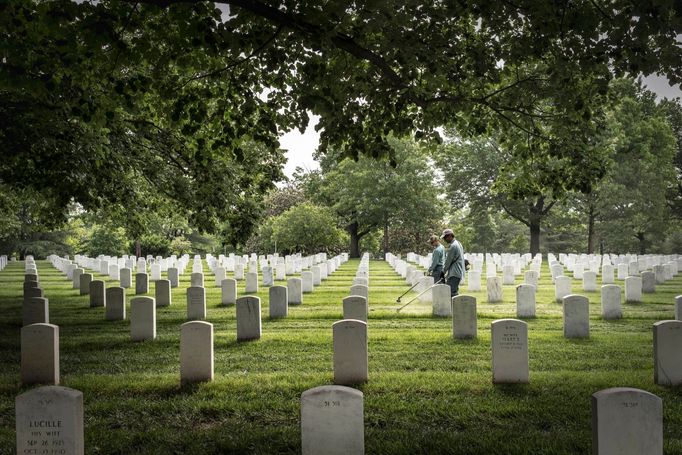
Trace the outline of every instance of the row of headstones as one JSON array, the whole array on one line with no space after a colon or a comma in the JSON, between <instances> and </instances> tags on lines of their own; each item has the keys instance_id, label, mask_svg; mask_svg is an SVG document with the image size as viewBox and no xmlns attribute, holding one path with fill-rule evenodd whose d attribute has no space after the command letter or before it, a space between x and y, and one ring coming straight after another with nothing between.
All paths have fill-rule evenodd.
<instances>
[{"instance_id":1,"label":"row of headstones","mask_svg":"<svg viewBox=\"0 0 682 455\"><path fill-rule=\"evenodd\" d=\"M626 455L631 454L643 454L654 455L663 453L663 418L661 398L647 391L631 388L618 387L598 391L592 395L592 433L593 453ZM15 420L17 453L35 453L37 447L43 448L47 447L60 453L79 455L85 455L83 393L77 390L58 386L43 386L21 394L15 400ZM301 432L302 454L307 455L323 453L336 454L364 454L364 396L362 392L353 388L337 385L325 385L306 390L301 394Z\"/></svg>"},{"instance_id":2,"label":"row of headstones","mask_svg":"<svg viewBox=\"0 0 682 455\"><path fill-rule=\"evenodd\" d=\"M536 270L539 274L543 257L539 254L534 257L528 253L523 255L517 254L485 254L485 261L483 253L465 253L465 257L471 264L471 272L477 272L482 275L484 263L486 266L486 277L493 277L497 275L498 269L502 271L504 284L514 284L515 277L521 275L530 262L531 264L531 270ZM425 256L412 253L408 253L406 258L407 262L415 263L422 268L426 269L431 265L432 252Z\"/></svg>"},{"instance_id":3,"label":"row of headstones","mask_svg":"<svg viewBox=\"0 0 682 455\"><path fill-rule=\"evenodd\" d=\"M612 264L604 264L601 268L602 284L614 284L614 271L617 271L617 280L624 280L629 276L639 276L646 277L647 282L651 282L654 287L657 284L662 284L674 278L682 267L682 258L665 263L662 265L654 265L651 271L646 269L642 270L641 264L637 262L623 263L618 264L616 270ZM596 278L598 274L598 269L585 271L579 267L573 269L573 277L577 279L581 279L596 283ZM554 261L550 263L550 269L553 281L558 276L562 276L566 275L562 264L558 262Z\"/></svg>"},{"instance_id":4,"label":"row of headstones","mask_svg":"<svg viewBox=\"0 0 682 455\"><path fill-rule=\"evenodd\" d=\"M561 253L558 258L551 253L547 256L550 262L558 261L566 266L569 271L573 272L577 269L590 270L598 272L600 267L606 264L617 266L621 264L629 265L633 262L637 262L639 268L638 272L651 269L656 265L662 265L671 261L675 261L680 258L680 255L644 255L622 254L621 255L609 254L602 255L596 254L589 255L585 254L578 255Z\"/></svg>"},{"instance_id":5,"label":"row of headstones","mask_svg":"<svg viewBox=\"0 0 682 455\"><path fill-rule=\"evenodd\" d=\"M367 300L361 296L348 296L343 302L344 319L332 325L334 340L334 375L336 383L351 384L367 381ZM46 383L51 384L59 384L60 378L59 357L59 326L47 323L32 323L21 328L21 383L26 384ZM181 325L181 383L213 380L213 325L207 322L194 320ZM131 340L136 341L152 340L156 338L156 305L152 297L136 297L131 300ZM258 297L248 296L238 299L236 305L237 341L255 340L261 338L261 303Z\"/></svg>"},{"instance_id":6,"label":"row of headstones","mask_svg":"<svg viewBox=\"0 0 682 455\"><path fill-rule=\"evenodd\" d=\"M76 278L78 278L81 295L90 294L90 307L106 307L105 319L110 320L120 320L125 319L125 291L123 286L106 288L104 281L100 280L92 280L92 274L84 274L79 270L74 273L74 288ZM271 317L282 317L288 314L288 304L302 304L302 291L312 292L315 273L310 271L310 276L304 271L304 279L294 278L289 279L286 287L278 286L270 291L270 303ZM202 273L192 273L191 282L192 286L187 289L187 319L206 319L206 300ZM169 280L157 280L155 289L156 306L168 306L172 303L171 288L173 283ZM237 297L236 281L232 279L224 279L221 284L222 291L221 302L224 306L236 303ZM148 293L149 285L147 273L137 273L135 281L136 294ZM34 320L31 322L49 322L45 320ZM171 269L171 275L176 277ZM257 293L257 280L255 289Z\"/></svg>"}]
</instances>

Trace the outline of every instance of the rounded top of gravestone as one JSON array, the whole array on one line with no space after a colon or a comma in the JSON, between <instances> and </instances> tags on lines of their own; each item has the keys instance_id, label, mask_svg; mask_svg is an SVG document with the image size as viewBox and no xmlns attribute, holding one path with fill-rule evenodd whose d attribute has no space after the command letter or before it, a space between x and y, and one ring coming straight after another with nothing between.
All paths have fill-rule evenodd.
<instances>
[{"instance_id":1,"label":"rounded top of gravestone","mask_svg":"<svg viewBox=\"0 0 682 455\"><path fill-rule=\"evenodd\" d=\"M564 296L563 299L564 304L569 303L569 304L574 303L582 303L589 304L589 299L585 296L577 294L571 294Z\"/></svg>"},{"instance_id":2,"label":"rounded top of gravestone","mask_svg":"<svg viewBox=\"0 0 682 455\"><path fill-rule=\"evenodd\" d=\"M202 321L194 320L193 321L189 321L182 324L181 325L181 329L184 328L199 328L197 327L206 328L213 328L213 324L206 321Z\"/></svg>"},{"instance_id":3,"label":"rounded top of gravestone","mask_svg":"<svg viewBox=\"0 0 682 455\"><path fill-rule=\"evenodd\" d=\"M662 321L658 321L653 324L654 327L667 326L678 326L682 327L682 321L676 320L664 320Z\"/></svg>"},{"instance_id":4,"label":"rounded top of gravestone","mask_svg":"<svg viewBox=\"0 0 682 455\"><path fill-rule=\"evenodd\" d=\"M643 390L634 388L626 387L615 387L613 388L604 389L594 393L592 396L596 399L608 398L612 398L617 397L618 400L623 399L625 395L625 397L634 395L657 401L662 401L660 397L650 392Z\"/></svg>"},{"instance_id":5,"label":"rounded top of gravestone","mask_svg":"<svg viewBox=\"0 0 682 455\"><path fill-rule=\"evenodd\" d=\"M606 284L601 286L602 291L608 290L611 289L617 289L619 292L621 288L619 285L613 284Z\"/></svg>"},{"instance_id":6,"label":"rounded top of gravestone","mask_svg":"<svg viewBox=\"0 0 682 455\"><path fill-rule=\"evenodd\" d=\"M62 397L72 399L82 398L82 392L67 387L55 385L48 385L35 388L27 391L21 394L16 397L16 403L28 399L42 399L42 397Z\"/></svg>"},{"instance_id":7,"label":"rounded top of gravestone","mask_svg":"<svg viewBox=\"0 0 682 455\"><path fill-rule=\"evenodd\" d=\"M520 289L528 289L532 288L534 291L536 288L536 286L532 284L524 283L518 285L517 284L516 289L522 290Z\"/></svg>"},{"instance_id":8,"label":"rounded top of gravestone","mask_svg":"<svg viewBox=\"0 0 682 455\"><path fill-rule=\"evenodd\" d=\"M506 318L504 319L500 319L492 321L491 326L495 326L505 324L514 324L522 326L527 326L527 323L521 320L517 319L510 318Z\"/></svg>"},{"instance_id":9,"label":"rounded top of gravestone","mask_svg":"<svg viewBox=\"0 0 682 455\"><path fill-rule=\"evenodd\" d=\"M348 296L342 299L342 302L361 301L366 302L367 300L367 298L363 296L355 295L350 295L352 296Z\"/></svg>"},{"instance_id":10,"label":"rounded top of gravestone","mask_svg":"<svg viewBox=\"0 0 682 455\"><path fill-rule=\"evenodd\" d=\"M469 295L464 294L460 295L457 295L453 297L452 298L452 302L453 304L462 303L462 304L467 303L476 303L476 297Z\"/></svg>"},{"instance_id":11,"label":"rounded top of gravestone","mask_svg":"<svg viewBox=\"0 0 682 455\"><path fill-rule=\"evenodd\" d=\"M335 393L344 395L348 397L357 398L363 399L363 392L354 388L345 386L337 385L324 385L309 389L305 391L301 394L301 399L309 399L314 398L319 395L326 395L330 393Z\"/></svg>"},{"instance_id":12,"label":"rounded top of gravestone","mask_svg":"<svg viewBox=\"0 0 682 455\"><path fill-rule=\"evenodd\" d=\"M238 304L241 302L245 303L249 303L253 301L255 301L260 302L260 298L258 296L248 295L246 296L244 296L237 299L236 302Z\"/></svg>"},{"instance_id":13,"label":"rounded top of gravestone","mask_svg":"<svg viewBox=\"0 0 682 455\"><path fill-rule=\"evenodd\" d=\"M155 298L146 296L142 296L140 297L134 297L130 300L130 304L132 305L138 303L150 303L154 304L155 302Z\"/></svg>"},{"instance_id":14,"label":"rounded top of gravestone","mask_svg":"<svg viewBox=\"0 0 682 455\"><path fill-rule=\"evenodd\" d=\"M332 328L339 326L349 325L354 326L367 326L367 323L363 321L356 319L345 319L337 321L336 322L332 324Z\"/></svg>"}]
</instances>

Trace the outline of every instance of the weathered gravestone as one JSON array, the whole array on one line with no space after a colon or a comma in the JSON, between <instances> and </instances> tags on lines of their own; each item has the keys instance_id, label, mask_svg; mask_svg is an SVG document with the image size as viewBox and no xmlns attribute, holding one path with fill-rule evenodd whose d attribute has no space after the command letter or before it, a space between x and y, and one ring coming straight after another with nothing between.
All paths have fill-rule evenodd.
<instances>
[{"instance_id":1,"label":"weathered gravestone","mask_svg":"<svg viewBox=\"0 0 682 455\"><path fill-rule=\"evenodd\" d=\"M682 295L679 295L675 297L675 319L678 320L682 320Z\"/></svg>"},{"instance_id":2,"label":"weathered gravestone","mask_svg":"<svg viewBox=\"0 0 682 455\"><path fill-rule=\"evenodd\" d=\"M642 279L638 276L628 276L625 280L625 302L642 302Z\"/></svg>"},{"instance_id":3,"label":"weathered gravestone","mask_svg":"<svg viewBox=\"0 0 682 455\"><path fill-rule=\"evenodd\" d=\"M350 291L349 295L355 295L364 297L367 301L369 304L369 291L368 286L362 285L354 285L350 287Z\"/></svg>"},{"instance_id":4,"label":"weathered gravestone","mask_svg":"<svg viewBox=\"0 0 682 455\"><path fill-rule=\"evenodd\" d=\"M92 281L93 275L89 273L83 273L80 277L80 281L79 285L80 289L80 295L88 295L89 293L90 288L90 284Z\"/></svg>"},{"instance_id":5,"label":"weathered gravestone","mask_svg":"<svg viewBox=\"0 0 682 455\"><path fill-rule=\"evenodd\" d=\"M533 270L527 270L524 275L524 284L531 285L535 286L535 290L537 290L539 278L539 274L537 271Z\"/></svg>"},{"instance_id":6,"label":"weathered gravestone","mask_svg":"<svg viewBox=\"0 0 682 455\"><path fill-rule=\"evenodd\" d=\"M170 267L167 272L168 280L170 281L171 287L172 288L179 287L180 277L178 268L174 267Z\"/></svg>"},{"instance_id":7,"label":"weathered gravestone","mask_svg":"<svg viewBox=\"0 0 682 455\"><path fill-rule=\"evenodd\" d=\"M303 271L302 273L301 271L302 288L302 292L304 293L308 293L313 292L314 287L313 280L313 276L312 272L308 271Z\"/></svg>"},{"instance_id":8,"label":"weathered gravestone","mask_svg":"<svg viewBox=\"0 0 682 455\"><path fill-rule=\"evenodd\" d=\"M592 445L594 454L603 455L659 455L663 453L662 401L659 397L643 390L619 387L602 390L592 395Z\"/></svg>"},{"instance_id":9,"label":"weathered gravestone","mask_svg":"<svg viewBox=\"0 0 682 455\"><path fill-rule=\"evenodd\" d=\"M666 386L674 386L682 384L682 321L672 320L656 322L653 326L654 366L654 379L656 384Z\"/></svg>"},{"instance_id":10,"label":"weathered gravestone","mask_svg":"<svg viewBox=\"0 0 682 455\"><path fill-rule=\"evenodd\" d=\"M235 279L227 278L221 283L221 305L225 306L229 305L233 305L236 303L237 295L237 283Z\"/></svg>"},{"instance_id":11,"label":"weathered gravestone","mask_svg":"<svg viewBox=\"0 0 682 455\"><path fill-rule=\"evenodd\" d=\"M125 294L125 289L122 287L111 287L106 289L106 298L105 319L110 321L119 320L124 320L126 315Z\"/></svg>"},{"instance_id":12,"label":"weathered gravestone","mask_svg":"<svg viewBox=\"0 0 682 455\"><path fill-rule=\"evenodd\" d=\"M445 284L438 284L433 287L431 291L432 293L432 315L438 317L448 317L452 316L451 297L451 289L449 285Z\"/></svg>"},{"instance_id":13,"label":"weathered gravestone","mask_svg":"<svg viewBox=\"0 0 682 455\"><path fill-rule=\"evenodd\" d=\"M135 278L135 294L138 295L148 293L149 289L149 281L147 273L142 272L140 273L136 273Z\"/></svg>"},{"instance_id":14,"label":"weathered gravestone","mask_svg":"<svg viewBox=\"0 0 682 455\"><path fill-rule=\"evenodd\" d=\"M186 293L187 303L187 320L202 320L206 319L206 305L205 290L203 287L193 286L188 288Z\"/></svg>"},{"instance_id":15,"label":"weathered gravestone","mask_svg":"<svg viewBox=\"0 0 682 455\"><path fill-rule=\"evenodd\" d=\"M514 268L514 267L510 265L506 265L502 267L503 276L502 279L502 284L505 285L512 285L515 283Z\"/></svg>"},{"instance_id":16,"label":"weathered gravestone","mask_svg":"<svg viewBox=\"0 0 682 455\"><path fill-rule=\"evenodd\" d=\"M273 286L274 282L273 271L271 267L270 266L262 267L263 285L264 287L268 287Z\"/></svg>"},{"instance_id":17,"label":"weathered gravestone","mask_svg":"<svg viewBox=\"0 0 682 455\"><path fill-rule=\"evenodd\" d=\"M26 392L16 397L15 404L15 416L17 454L35 454L84 455L83 395L80 391L58 386L44 386Z\"/></svg>"},{"instance_id":18,"label":"weathered gravestone","mask_svg":"<svg viewBox=\"0 0 682 455\"><path fill-rule=\"evenodd\" d=\"M120 269L117 264L110 264L109 267L108 273L109 277L113 280L119 280L120 278Z\"/></svg>"},{"instance_id":19,"label":"weathered gravestone","mask_svg":"<svg viewBox=\"0 0 682 455\"><path fill-rule=\"evenodd\" d=\"M191 275L190 282L190 286L193 287L204 287L204 276L202 272L193 272Z\"/></svg>"},{"instance_id":20,"label":"weathered gravestone","mask_svg":"<svg viewBox=\"0 0 682 455\"><path fill-rule=\"evenodd\" d=\"M655 276L654 272L649 271L645 271L640 274L642 281L642 293L655 293L656 283Z\"/></svg>"},{"instance_id":21,"label":"weathered gravestone","mask_svg":"<svg viewBox=\"0 0 682 455\"><path fill-rule=\"evenodd\" d=\"M237 299L236 304L237 334L237 341L245 341L257 339L261 338L261 305L260 298L253 296L247 296Z\"/></svg>"},{"instance_id":22,"label":"weathered gravestone","mask_svg":"<svg viewBox=\"0 0 682 455\"><path fill-rule=\"evenodd\" d=\"M222 285L222 281L227 278L226 272L225 268L221 266L216 268L214 273L215 277L215 286L217 287L221 287Z\"/></svg>"},{"instance_id":23,"label":"weathered gravestone","mask_svg":"<svg viewBox=\"0 0 682 455\"><path fill-rule=\"evenodd\" d=\"M467 275L467 291L481 291L481 271L470 271Z\"/></svg>"},{"instance_id":24,"label":"weathered gravestone","mask_svg":"<svg viewBox=\"0 0 682 455\"><path fill-rule=\"evenodd\" d=\"M23 298L24 303L33 298L43 298L44 296L44 292L42 288L38 287L29 287L24 289ZM28 282L31 283L33 282Z\"/></svg>"},{"instance_id":25,"label":"weathered gravestone","mask_svg":"<svg viewBox=\"0 0 682 455\"><path fill-rule=\"evenodd\" d=\"M28 289L31 289L40 288L40 286L39 282L35 281L27 281L23 282L23 289L24 295Z\"/></svg>"},{"instance_id":26,"label":"weathered gravestone","mask_svg":"<svg viewBox=\"0 0 682 455\"><path fill-rule=\"evenodd\" d=\"M326 385L307 390L301 394L301 431L302 455L364 455L364 426L363 395L361 391L349 387L334 385Z\"/></svg>"},{"instance_id":27,"label":"weathered gravestone","mask_svg":"<svg viewBox=\"0 0 682 455\"><path fill-rule=\"evenodd\" d=\"M288 314L288 290L286 286L271 286L269 290L269 314L270 318L277 318L286 317Z\"/></svg>"},{"instance_id":28,"label":"weathered gravestone","mask_svg":"<svg viewBox=\"0 0 682 455\"><path fill-rule=\"evenodd\" d=\"M235 280L243 280L245 276L244 264L238 263L240 264L235 264L234 277Z\"/></svg>"},{"instance_id":29,"label":"weathered gravestone","mask_svg":"<svg viewBox=\"0 0 682 455\"><path fill-rule=\"evenodd\" d=\"M288 296L288 303L293 305L297 305L302 304L302 280L299 278L291 278L287 280Z\"/></svg>"},{"instance_id":30,"label":"weathered gravestone","mask_svg":"<svg viewBox=\"0 0 682 455\"><path fill-rule=\"evenodd\" d=\"M502 302L502 286L500 278L496 276L487 277L487 289L488 303L493 303Z\"/></svg>"},{"instance_id":31,"label":"weathered gravestone","mask_svg":"<svg viewBox=\"0 0 682 455\"><path fill-rule=\"evenodd\" d=\"M130 308L131 340L136 341L154 340L156 336L156 308L155 299L150 297L136 297L130 300Z\"/></svg>"},{"instance_id":32,"label":"weathered gravestone","mask_svg":"<svg viewBox=\"0 0 682 455\"><path fill-rule=\"evenodd\" d=\"M213 324L203 321L192 321L181 324L180 349L180 368L181 384L192 383L206 381L212 381L214 376L214 341Z\"/></svg>"},{"instance_id":33,"label":"weathered gravestone","mask_svg":"<svg viewBox=\"0 0 682 455\"><path fill-rule=\"evenodd\" d=\"M534 285L528 284L524 284L516 286L516 296L517 318L534 318L536 315L536 289Z\"/></svg>"},{"instance_id":34,"label":"weathered gravestone","mask_svg":"<svg viewBox=\"0 0 682 455\"><path fill-rule=\"evenodd\" d=\"M593 271L585 271L582 276L583 284L583 291L588 292L593 292L597 290L597 274Z\"/></svg>"},{"instance_id":35,"label":"weathered gravestone","mask_svg":"<svg viewBox=\"0 0 682 455\"><path fill-rule=\"evenodd\" d=\"M319 266L316 265L311 267L311 269L313 280L313 286L317 286L321 284L321 271Z\"/></svg>"},{"instance_id":36,"label":"weathered gravestone","mask_svg":"<svg viewBox=\"0 0 682 455\"><path fill-rule=\"evenodd\" d=\"M120 282L120 286L125 289L131 288L132 286L132 271L131 269L126 267L127 268L121 268L119 272Z\"/></svg>"},{"instance_id":37,"label":"weathered gravestone","mask_svg":"<svg viewBox=\"0 0 682 455\"><path fill-rule=\"evenodd\" d=\"M529 383L529 368L528 337L527 324L522 321L514 319L500 319L492 322L491 326L492 338L492 357L493 383Z\"/></svg>"},{"instance_id":38,"label":"weathered gravestone","mask_svg":"<svg viewBox=\"0 0 682 455\"><path fill-rule=\"evenodd\" d=\"M354 277L352 281L352 285L363 285L368 286L368 279L364 277Z\"/></svg>"},{"instance_id":39,"label":"weathered gravestone","mask_svg":"<svg viewBox=\"0 0 682 455\"><path fill-rule=\"evenodd\" d=\"M80 268L77 268L73 270L72 277L72 288L75 289L80 289L80 276L84 273L84 269Z\"/></svg>"},{"instance_id":40,"label":"weathered gravestone","mask_svg":"<svg viewBox=\"0 0 682 455\"><path fill-rule=\"evenodd\" d=\"M343 319L353 319L367 322L368 316L368 305L365 297L357 295L345 297L342 302L343 310Z\"/></svg>"},{"instance_id":41,"label":"weathered gravestone","mask_svg":"<svg viewBox=\"0 0 682 455\"><path fill-rule=\"evenodd\" d=\"M569 294L563 298L563 315L564 337L569 338L582 338L589 337L589 301L587 297L573 294Z\"/></svg>"},{"instance_id":42,"label":"weathered gravestone","mask_svg":"<svg viewBox=\"0 0 682 455\"><path fill-rule=\"evenodd\" d=\"M362 383L368 380L368 348L367 325L364 321L350 319L335 322L332 326L333 334L333 357L334 383L341 385L349 385Z\"/></svg>"},{"instance_id":43,"label":"weathered gravestone","mask_svg":"<svg viewBox=\"0 0 682 455\"><path fill-rule=\"evenodd\" d=\"M246 275L245 293L257 293L258 291L258 276L257 272L248 272Z\"/></svg>"},{"instance_id":44,"label":"weathered gravestone","mask_svg":"<svg viewBox=\"0 0 682 455\"><path fill-rule=\"evenodd\" d=\"M602 272L601 270L602 278L602 284L613 284L615 280L614 279L614 268L612 265L608 264L604 264L602 267Z\"/></svg>"},{"instance_id":45,"label":"weathered gravestone","mask_svg":"<svg viewBox=\"0 0 682 455\"><path fill-rule=\"evenodd\" d=\"M39 383L50 384L59 384L60 380L59 327L52 324L40 323L23 326L21 332L21 364L20 371L22 385Z\"/></svg>"},{"instance_id":46,"label":"weathered gravestone","mask_svg":"<svg viewBox=\"0 0 682 455\"><path fill-rule=\"evenodd\" d=\"M22 308L22 322L23 326L39 323L49 323L49 302L47 298L41 297L33 297L24 301Z\"/></svg>"},{"instance_id":47,"label":"weathered gravestone","mask_svg":"<svg viewBox=\"0 0 682 455\"><path fill-rule=\"evenodd\" d=\"M557 276L555 279L555 298L558 303L562 302L564 297L571 294L571 287L572 281L570 277L566 276Z\"/></svg>"},{"instance_id":48,"label":"weathered gravestone","mask_svg":"<svg viewBox=\"0 0 682 455\"><path fill-rule=\"evenodd\" d=\"M452 313L453 318L452 327L453 338L457 339L476 338L477 334L477 306L475 297L467 295L457 295L451 299Z\"/></svg>"},{"instance_id":49,"label":"weathered gravestone","mask_svg":"<svg viewBox=\"0 0 682 455\"><path fill-rule=\"evenodd\" d=\"M656 285L657 284L664 284L666 280L665 277L665 273L664 266L662 265L653 265L653 271Z\"/></svg>"},{"instance_id":50,"label":"weathered gravestone","mask_svg":"<svg viewBox=\"0 0 682 455\"><path fill-rule=\"evenodd\" d=\"M156 303L157 307L161 307L170 306L172 302L172 294L171 289L170 280L160 279L156 281L155 288L155 295Z\"/></svg>"},{"instance_id":51,"label":"weathered gravestone","mask_svg":"<svg viewBox=\"0 0 682 455\"><path fill-rule=\"evenodd\" d=\"M601 306L603 319L618 319L622 318L621 291L620 286L613 284L606 285L603 285L601 289Z\"/></svg>"},{"instance_id":52,"label":"weathered gravestone","mask_svg":"<svg viewBox=\"0 0 682 455\"><path fill-rule=\"evenodd\" d=\"M39 281L38 276L36 273L28 273L23 277L25 278L24 281L34 281L38 282Z\"/></svg>"},{"instance_id":53,"label":"weathered gravestone","mask_svg":"<svg viewBox=\"0 0 682 455\"><path fill-rule=\"evenodd\" d=\"M106 305L105 282L101 280L93 280L90 284L90 289L89 293L90 299L90 307L105 307Z\"/></svg>"}]
</instances>

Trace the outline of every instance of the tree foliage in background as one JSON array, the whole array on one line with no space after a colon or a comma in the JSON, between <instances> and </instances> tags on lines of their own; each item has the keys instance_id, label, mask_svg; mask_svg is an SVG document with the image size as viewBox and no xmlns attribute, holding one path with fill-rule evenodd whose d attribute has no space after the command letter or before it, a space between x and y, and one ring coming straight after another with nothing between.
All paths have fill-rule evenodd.
<instances>
[{"instance_id":1,"label":"tree foliage in background","mask_svg":"<svg viewBox=\"0 0 682 455\"><path fill-rule=\"evenodd\" d=\"M387 156L396 163L387 137L416 133L418 137L435 138L434 128L454 125L461 134L479 134L498 129L542 136L553 144L542 158L566 160L570 167L569 184L579 189L599 178L586 163L592 150L578 142L568 149L565 144L589 123L612 75L663 72L673 84L682 80L682 54L676 38L682 30L678 4L628 0L550 3L536 0L449 2L339 2L227 0L218 3L229 7L229 14L221 14L213 1L196 0L74 1L62 0L31 2L12 0L0 3L0 27L4 32L0 45L0 138L5 156L0 165L0 180L17 188L32 188L46 195L54 218L65 219L65 207L74 200L89 210L104 208L130 213L126 228L137 237L145 233L140 215L166 203L187 216L192 226L212 230L223 221L230 224L222 233L234 243L246 239L258 219L261 198L281 176L282 155L276 140L281 131L308 125L308 110L320 116L321 150L337 156ZM541 133L533 127L540 118L546 126Z\"/></svg>"},{"instance_id":2,"label":"tree foliage in background","mask_svg":"<svg viewBox=\"0 0 682 455\"><path fill-rule=\"evenodd\" d=\"M211 4L162 10L117 2L76 3L64 0L43 2L4 1L0 7L0 27L7 32L0 45L3 63L0 67L0 138L4 150L0 168L0 180L16 188L32 188L53 200L53 217L65 220L65 207L73 200L89 211L100 210L113 214L124 213L122 220L133 237L146 234L145 215L165 205L186 217L192 226L213 231L220 220L232 223L231 241L244 240L257 217L257 207L264 193L282 178L283 152L277 148L277 134L272 107L257 101L257 96L267 84L258 68L236 67L219 78L195 78L208 67L227 64L223 47L212 40L206 27L220 23L220 15Z\"/></svg>"},{"instance_id":3,"label":"tree foliage in background","mask_svg":"<svg viewBox=\"0 0 682 455\"><path fill-rule=\"evenodd\" d=\"M643 254L649 251L652 244L662 242L670 231L671 209L668 196L678 190L679 178L674 162L678 150L675 136L666 116L666 110L657 103L654 94L629 80L619 80L614 82L612 90L613 104L608 113L604 147L610 148L612 161L606 176L598 185L585 204L589 215L597 222L596 232L607 251L629 251Z\"/></svg>"},{"instance_id":4,"label":"tree foliage in background","mask_svg":"<svg viewBox=\"0 0 682 455\"><path fill-rule=\"evenodd\" d=\"M409 232L421 235L424 241L435 226L439 226L445 215L444 206L438 198L438 189L435 184L434 171L425 152L413 140L392 138L389 142L393 150L395 166L385 160L377 160L364 156L355 161L350 159L338 160L338 156L329 154L317 157L321 160L320 170L310 173L302 178L309 199L332 208L340 219L340 223L348 233L350 242L350 257L360 257L360 240L377 228L383 231L384 254L389 249L390 233L392 229L400 229L404 235Z\"/></svg>"},{"instance_id":5,"label":"tree foliage in background","mask_svg":"<svg viewBox=\"0 0 682 455\"><path fill-rule=\"evenodd\" d=\"M344 250L347 243L347 235L336 226L337 222L335 215L330 208L307 203L302 203L289 209L272 220L272 241L276 244L277 252L290 253L300 252L306 254L311 254L324 251L331 253L337 253Z\"/></svg>"}]
</instances>

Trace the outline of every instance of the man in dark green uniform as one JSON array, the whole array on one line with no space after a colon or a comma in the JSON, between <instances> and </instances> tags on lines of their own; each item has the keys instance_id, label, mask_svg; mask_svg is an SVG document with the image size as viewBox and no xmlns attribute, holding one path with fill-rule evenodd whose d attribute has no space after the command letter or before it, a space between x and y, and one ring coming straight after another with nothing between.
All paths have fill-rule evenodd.
<instances>
[{"instance_id":1,"label":"man in dark green uniform","mask_svg":"<svg viewBox=\"0 0 682 455\"><path fill-rule=\"evenodd\" d=\"M445 229L441 237L447 245L446 254L443 269L445 276L445 282L451 287L451 297L458 295L458 291L459 285L463 278L465 273L464 254L463 247L460 242L456 240L452 229Z\"/></svg>"}]
</instances>

